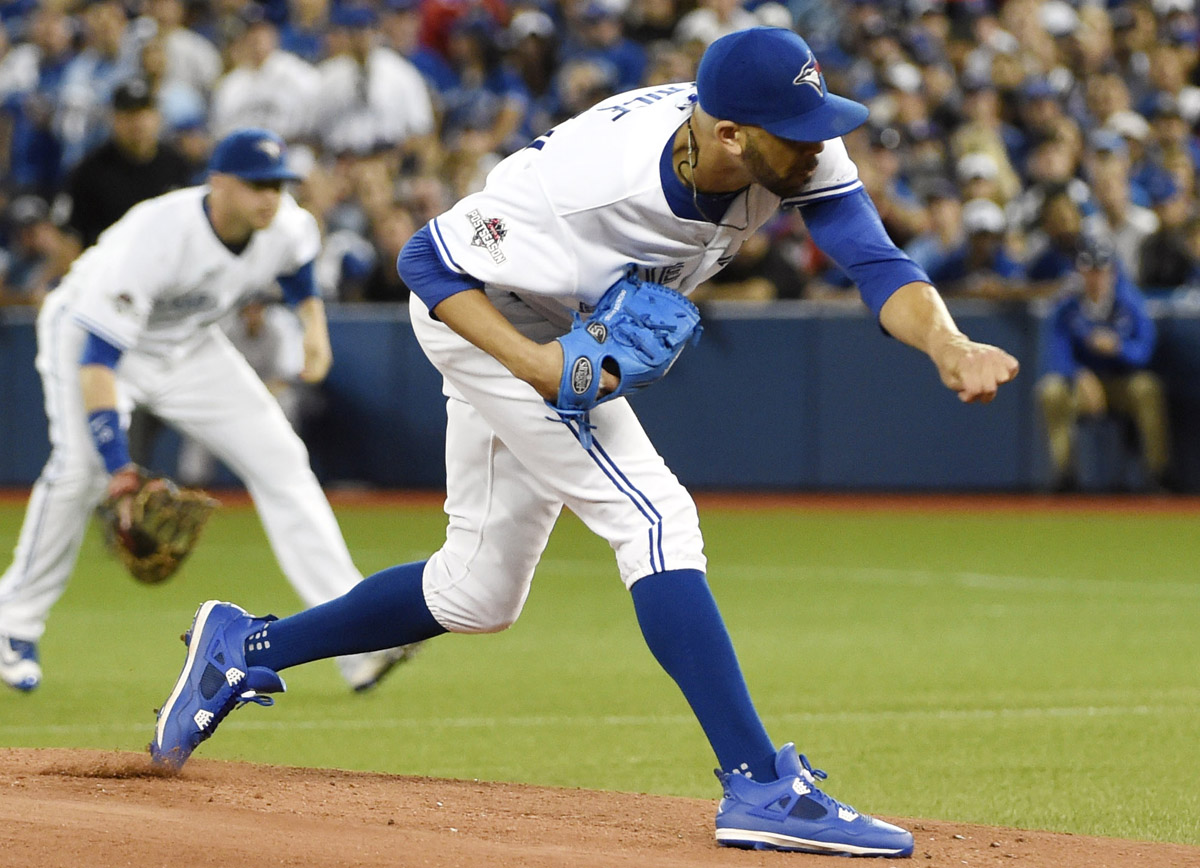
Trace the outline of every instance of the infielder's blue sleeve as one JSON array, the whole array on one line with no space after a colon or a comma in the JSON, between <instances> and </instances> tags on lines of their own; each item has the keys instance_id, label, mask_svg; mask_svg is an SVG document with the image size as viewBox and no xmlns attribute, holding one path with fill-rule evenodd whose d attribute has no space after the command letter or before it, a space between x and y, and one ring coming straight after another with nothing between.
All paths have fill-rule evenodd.
<instances>
[{"instance_id":1,"label":"infielder's blue sleeve","mask_svg":"<svg viewBox=\"0 0 1200 868\"><path fill-rule=\"evenodd\" d=\"M318 296L318 291L315 279L314 261L309 261L293 274L279 276L277 280L283 292L283 299L289 306L294 306L308 298Z\"/></svg>"},{"instance_id":2,"label":"infielder's blue sleeve","mask_svg":"<svg viewBox=\"0 0 1200 868\"><path fill-rule=\"evenodd\" d=\"M89 332L80 360L81 365L99 364L111 369L115 367L122 354L122 350L114 345L93 333Z\"/></svg>"},{"instance_id":3,"label":"infielder's blue sleeve","mask_svg":"<svg viewBox=\"0 0 1200 868\"><path fill-rule=\"evenodd\" d=\"M406 244L399 255L397 262L398 273L410 291L417 295L432 312L436 305L450 296L466 290L482 288L483 282L469 275L452 270L443 262L437 252L431 235L430 224L425 225Z\"/></svg>"},{"instance_id":4,"label":"infielder's blue sleeve","mask_svg":"<svg viewBox=\"0 0 1200 868\"><path fill-rule=\"evenodd\" d=\"M865 190L860 188L844 196L819 200L800 206L800 211L811 236L818 247L844 270L857 286L864 301L877 318L884 304L898 288L915 281L931 282L926 272L895 245L887 235L876 208Z\"/></svg>"}]
</instances>

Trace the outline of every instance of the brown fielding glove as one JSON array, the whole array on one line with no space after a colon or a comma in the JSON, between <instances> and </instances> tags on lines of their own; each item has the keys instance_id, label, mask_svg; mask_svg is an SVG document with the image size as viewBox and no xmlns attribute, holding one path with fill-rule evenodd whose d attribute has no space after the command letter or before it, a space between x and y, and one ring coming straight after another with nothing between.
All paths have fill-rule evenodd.
<instances>
[{"instance_id":1,"label":"brown fielding glove","mask_svg":"<svg viewBox=\"0 0 1200 868\"><path fill-rule=\"evenodd\" d=\"M102 524L106 545L138 581L147 584L157 584L170 577L194 549L204 525L219 502L202 491L179 486L166 477L149 478L139 469L137 473L138 487L131 492L108 497L98 506L97 514ZM122 501L127 499L128 524L122 519Z\"/></svg>"}]
</instances>

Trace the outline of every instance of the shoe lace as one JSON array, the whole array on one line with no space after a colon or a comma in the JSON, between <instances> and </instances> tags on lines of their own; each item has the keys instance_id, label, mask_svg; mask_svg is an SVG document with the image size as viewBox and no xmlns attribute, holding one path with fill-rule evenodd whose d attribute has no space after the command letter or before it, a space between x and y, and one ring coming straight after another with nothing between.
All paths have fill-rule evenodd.
<instances>
[{"instance_id":1,"label":"shoe lace","mask_svg":"<svg viewBox=\"0 0 1200 868\"><path fill-rule=\"evenodd\" d=\"M274 698L268 695L261 695L251 688L240 693L233 693L225 700L215 714L209 726L195 733L196 737L193 749L213 734L219 725L231 712L248 704L253 703L268 707L272 706L275 702Z\"/></svg>"},{"instance_id":2,"label":"shoe lace","mask_svg":"<svg viewBox=\"0 0 1200 868\"><path fill-rule=\"evenodd\" d=\"M237 697L238 703L232 708L236 709L251 703L258 704L265 707L269 707L274 705L275 701L272 696L259 694L253 690L249 690Z\"/></svg>"},{"instance_id":3,"label":"shoe lace","mask_svg":"<svg viewBox=\"0 0 1200 868\"><path fill-rule=\"evenodd\" d=\"M827 779L828 775L825 771L818 769L814 769L807 758L805 754L799 754L799 760L802 766L803 771L807 773L806 776L813 782Z\"/></svg>"}]
</instances>

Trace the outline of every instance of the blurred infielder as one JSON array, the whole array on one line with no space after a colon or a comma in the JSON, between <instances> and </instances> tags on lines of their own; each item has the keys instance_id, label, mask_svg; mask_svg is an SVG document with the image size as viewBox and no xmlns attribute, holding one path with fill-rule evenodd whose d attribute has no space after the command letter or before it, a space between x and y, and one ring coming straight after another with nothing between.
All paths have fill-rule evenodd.
<instances>
[{"instance_id":1,"label":"blurred infielder","mask_svg":"<svg viewBox=\"0 0 1200 868\"><path fill-rule=\"evenodd\" d=\"M93 507L108 494L117 495L137 487L137 468L130 460L120 417L137 403L211 450L246 482L280 565L307 606L334 599L361 581L328 503L308 463L306 449L259 378L215 324L248 295L278 283L304 325L305 380L323 380L332 361L322 302L316 292L312 265L321 245L316 220L280 188L295 177L286 166L283 140L266 130L246 129L228 135L214 151L209 184L168 193L135 206L82 254L39 312L37 369L42 377L52 450L50 458L34 487L11 565L0 581L0 678L18 690L33 690L42 680L37 648L49 612L69 581ZM370 686L405 653L396 649L340 660L344 677L358 690Z\"/></svg>"},{"instance_id":2,"label":"blurred infielder","mask_svg":"<svg viewBox=\"0 0 1200 868\"><path fill-rule=\"evenodd\" d=\"M317 658L411 642L444 633L502 631L518 618L552 527L564 504L611 544L649 649L684 694L716 753L724 794L716 818L716 837L722 845L866 855L908 855L914 846L909 832L859 813L817 789L824 776L789 744L777 749L756 713L709 585L694 501L664 464L623 398L592 406L589 419L547 409L590 381L573 351L582 330L601 340L605 319L572 324L572 314L634 303L637 287L615 304L607 290L633 262L642 276L686 294L719 270L780 205L800 208L817 243L855 278L865 301L891 335L929 354L945 384L964 401L988 401L1017 372L1017 361L998 348L972 342L959 331L925 274L890 243L839 137L866 121L867 108L827 93L818 64L805 42L789 30L759 27L725 36L708 47L695 82L654 87L615 96L566 122L497 166L482 192L469 196L420 231L400 255L401 276L413 290L412 322L420 343L444 377L447 400L447 538L429 561L397 566L369 578L340 599L282 620L250 616L237 606L212 600L201 606L188 633L188 661L159 715L150 753L156 762L178 768L236 704L284 689L278 671ZM620 378L605 371L602 388L621 389ZM671 328L646 317L648 334Z\"/></svg>"}]
</instances>

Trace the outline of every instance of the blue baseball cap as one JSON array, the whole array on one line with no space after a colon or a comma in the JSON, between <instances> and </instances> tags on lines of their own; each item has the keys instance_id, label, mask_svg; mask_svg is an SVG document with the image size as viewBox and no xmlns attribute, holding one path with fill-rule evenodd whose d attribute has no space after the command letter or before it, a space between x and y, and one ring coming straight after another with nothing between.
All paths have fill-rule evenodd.
<instances>
[{"instance_id":1,"label":"blue baseball cap","mask_svg":"<svg viewBox=\"0 0 1200 868\"><path fill-rule=\"evenodd\" d=\"M282 138L270 130L255 128L244 128L230 133L217 144L209 161L208 169L210 173L229 174L245 181L298 181L302 178L287 166L287 147Z\"/></svg>"},{"instance_id":2,"label":"blue baseball cap","mask_svg":"<svg viewBox=\"0 0 1200 868\"><path fill-rule=\"evenodd\" d=\"M819 63L805 41L789 28L755 27L729 34L714 41L706 50L699 64L696 83L699 104L704 111L715 118L759 127L780 138L794 141L817 142L839 137L862 125L868 118L868 108L857 102L828 93Z\"/></svg>"},{"instance_id":3,"label":"blue baseball cap","mask_svg":"<svg viewBox=\"0 0 1200 868\"><path fill-rule=\"evenodd\" d=\"M365 29L373 27L378 23L378 15L373 7L364 5L338 5L329 13L329 22L331 26L348 29Z\"/></svg>"}]
</instances>

